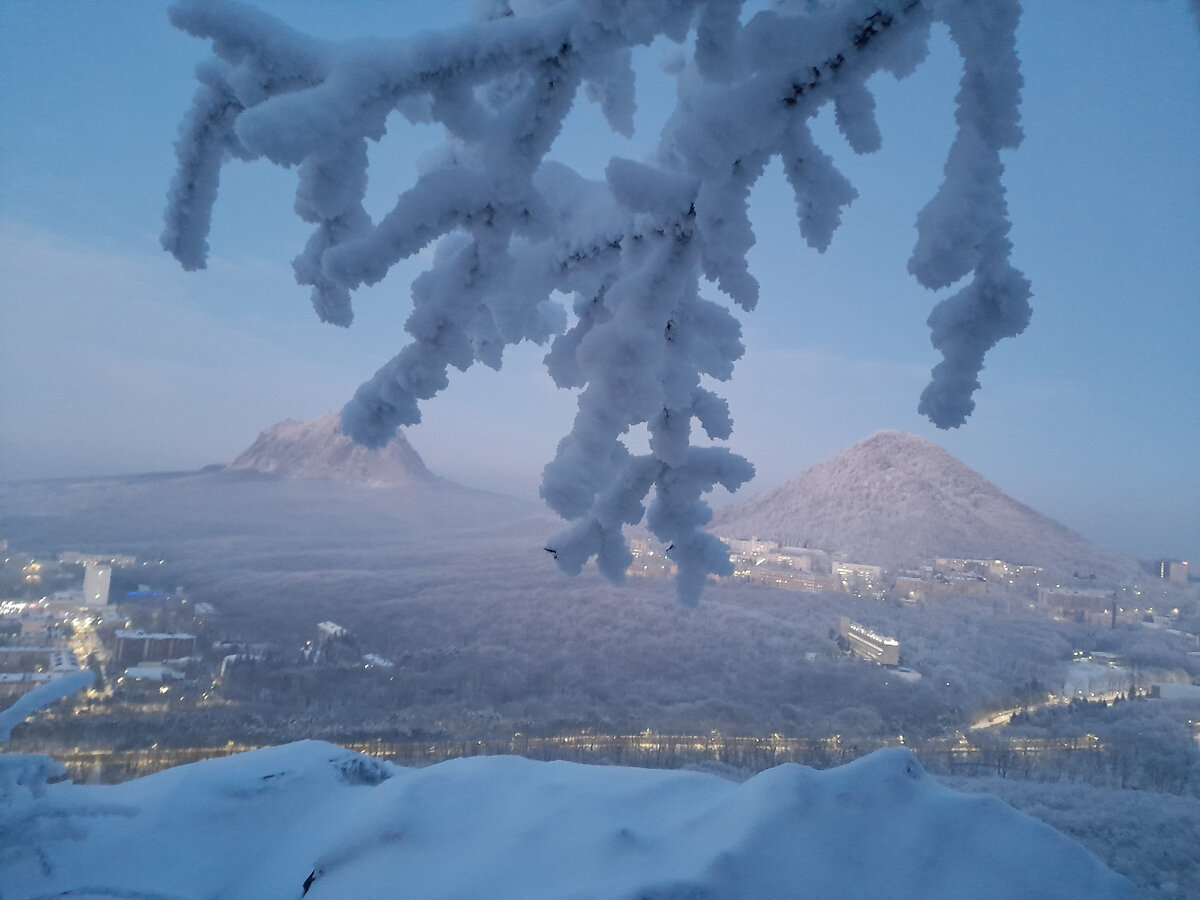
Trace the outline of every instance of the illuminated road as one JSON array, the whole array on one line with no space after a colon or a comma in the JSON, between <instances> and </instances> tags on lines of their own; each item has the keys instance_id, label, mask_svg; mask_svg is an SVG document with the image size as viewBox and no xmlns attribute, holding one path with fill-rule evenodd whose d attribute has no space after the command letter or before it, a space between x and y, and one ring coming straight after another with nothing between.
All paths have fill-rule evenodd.
<instances>
[{"instance_id":1,"label":"illuminated road","mask_svg":"<svg viewBox=\"0 0 1200 900\"><path fill-rule=\"evenodd\" d=\"M712 761L755 772L784 763L798 763L821 769L841 764L887 746L909 746L928 769L946 772L1009 766L1012 758L1028 760L1058 753L1099 752L1105 748L1092 736L1082 740L1013 739L1000 748L976 745L963 736L914 740L899 736L889 740L850 741L839 736L816 739L789 738L778 735L765 737L664 735L646 732L634 735L581 734L545 737L517 734L508 739L420 742L366 741L340 743L346 749L402 764L429 764L456 758L491 755L517 755L537 760L556 760L665 768ZM30 747L10 748L18 752L44 752L66 765L74 781L115 783L181 765L260 749L256 746L229 742L222 745L177 748L153 746L139 749Z\"/></svg>"},{"instance_id":2,"label":"illuminated road","mask_svg":"<svg viewBox=\"0 0 1200 900\"><path fill-rule=\"evenodd\" d=\"M1085 698L1058 695L1050 695L1042 702L1007 709L991 713L973 723L970 727L971 732L992 727L1008 725L1016 714L1024 712L1031 713L1037 710L1046 708L1067 706L1072 700ZM1110 691L1106 692L1089 693L1086 698L1090 702L1102 701L1111 702L1126 696L1126 691Z\"/></svg>"}]
</instances>

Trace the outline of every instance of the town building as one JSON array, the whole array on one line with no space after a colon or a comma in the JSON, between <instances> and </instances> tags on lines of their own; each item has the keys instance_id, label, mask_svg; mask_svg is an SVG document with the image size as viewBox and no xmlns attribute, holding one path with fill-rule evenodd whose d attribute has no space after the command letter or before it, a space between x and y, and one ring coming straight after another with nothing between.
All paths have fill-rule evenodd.
<instances>
[{"instance_id":1,"label":"town building","mask_svg":"<svg viewBox=\"0 0 1200 900\"><path fill-rule=\"evenodd\" d=\"M325 621L318 624L317 628L318 640L318 646L323 646L332 641L348 637L349 633L347 629L331 621Z\"/></svg>"},{"instance_id":2,"label":"town building","mask_svg":"<svg viewBox=\"0 0 1200 900\"><path fill-rule=\"evenodd\" d=\"M674 576L677 571L677 565L667 556L663 547L654 541L634 539L630 541L630 549L633 560L627 572L628 575L657 576Z\"/></svg>"},{"instance_id":3,"label":"town building","mask_svg":"<svg viewBox=\"0 0 1200 900\"><path fill-rule=\"evenodd\" d=\"M880 567L846 563L841 573L830 571L827 553L823 550L793 546L782 546L777 542L756 538L730 538L721 536L730 549L730 560L734 567L733 580L766 585L783 589L810 592L839 592L863 588L874 591L881 581L883 571Z\"/></svg>"},{"instance_id":4,"label":"town building","mask_svg":"<svg viewBox=\"0 0 1200 900\"><path fill-rule=\"evenodd\" d=\"M125 669L125 678L135 681L166 682L184 680L184 673L164 663L160 662L137 666L130 666Z\"/></svg>"},{"instance_id":5,"label":"town building","mask_svg":"<svg viewBox=\"0 0 1200 900\"><path fill-rule=\"evenodd\" d=\"M831 569L828 551L815 548L792 546L785 545L779 549L779 555L789 559L794 568L800 568L806 571L829 573Z\"/></svg>"},{"instance_id":6,"label":"town building","mask_svg":"<svg viewBox=\"0 0 1200 900\"><path fill-rule=\"evenodd\" d=\"M815 573L760 559L757 565L741 561L735 561L735 571L733 576L735 580L765 585L788 590L811 592L838 592L842 590L841 581L833 576Z\"/></svg>"},{"instance_id":7,"label":"town building","mask_svg":"<svg viewBox=\"0 0 1200 900\"><path fill-rule=\"evenodd\" d=\"M732 554L749 557L763 557L771 555L780 549L777 542L760 540L755 536L748 539L739 539L731 538L725 540Z\"/></svg>"},{"instance_id":8,"label":"town building","mask_svg":"<svg viewBox=\"0 0 1200 900\"><path fill-rule=\"evenodd\" d=\"M60 605L45 602L31 603L23 601L0 601L0 635L20 643L27 643L31 641L43 642L48 638L55 639L62 635L62 622L78 609L78 595L73 595L76 603L66 610Z\"/></svg>"},{"instance_id":9,"label":"town building","mask_svg":"<svg viewBox=\"0 0 1200 900\"><path fill-rule=\"evenodd\" d=\"M833 563L832 574L840 582L842 589L849 593L874 593L882 588L883 569L879 566L842 561Z\"/></svg>"},{"instance_id":10,"label":"town building","mask_svg":"<svg viewBox=\"0 0 1200 900\"><path fill-rule=\"evenodd\" d=\"M139 630L117 630L116 635L116 648L114 654L114 662L127 666L135 666L143 662L185 658L194 655L196 638L194 635L179 633L150 633Z\"/></svg>"},{"instance_id":11,"label":"town building","mask_svg":"<svg viewBox=\"0 0 1200 900\"><path fill-rule=\"evenodd\" d=\"M1107 618L1115 620L1115 599L1113 591L1097 589L1075 589L1057 587L1039 589L1038 596L1039 604L1050 609L1058 618L1077 619L1092 622L1100 622Z\"/></svg>"},{"instance_id":12,"label":"town building","mask_svg":"<svg viewBox=\"0 0 1200 900\"><path fill-rule=\"evenodd\" d=\"M95 562L91 562L84 565L83 596L83 605L89 607L103 606L108 604L111 584L112 567Z\"/></svg>"},{"instance_id":13,"label":"town building","mask_svg":"<svg viewBox=\"0 0 1200 900\"><path fill-rule=\"evenodd\" d=\"M1154 571L1158 578L1178 584L1186 585L1188 583L1190 566L1189 562L1165 559L1154 561Z\"/></svg>"},{"instance_id":14,"label":"town building","mask_svg":"<svg viewBox=\"0 0 1200 900\"><path fill-rule=\"evenodd\" d=\"M358 662L361 657L356 636L348 629L329 620L318 623L316 641L308 641L301 651L301 659L310 664L340 665Z\"/></svg>"},{"instance_id":15,"label":"town building","mask_svg":"<svg viewBox=\"0 0 1200 900\"><path fill-rule=\"evenodd\" d=\"M912 575L898 575L895 582L895 589L902 599L921 602L937 597L977 597L986 595L988 584L982 576L950 575L935 573L927 577Z\"/></svg>"},{"instance_id":16,"label":"town building","mask_svg":"<svg viewBox=\"0 0 1200 900\"><path fill-rule=\"evenodd\" d=\"M753 537L749 539L736 539L722 538L730 548L730 560L734 567L733 580L766 585L788 590L815 592L840 591L842 587L841 581L829 575L813 572L813 553L802 549L781 549L777 543Z\"/></svg>"},{"instance_id":17,"label":"town building","mask_svg":"<svg viewBox=\"0 0 1200 900\"><path fill-rule=\"evenodd\" d=\"M771 554L769 558L780 565L796 570L807 572L814 572L814 556L808 553L791 551L782 548Z\"/></svg>"},{"instance_id":18,"label":"town building","mask_svg":"<svg viewBox=\"0 0 1200 900\"><path fill-rule=\"evenodd\" d=\"M34 559L22 567L22 573L26 584L33 585L41 584L44 576L47 572L49 564Z\"/></svg>"},{"instance_id":19,"label":"town building","mask_svg":"<svg viewBox=\"0 0 1200 900\"><path fill-rule=\"evenodd\" d=\"M6 706L21 696L51 681L58 676L53 672L0 672L0 699Z\"/></svg>"},{"instance_id":20,"label":"town building","mask_svg":"<svg viewBox=\"0 0 1200 900\"><path fill-rule=\"evenodd\" d=\"M0 647L0 700L8 702L63 674L78 670L79 664L73 650L68 647L44 646Z\"/></svg>"},{"instance_id":21,"label":"town building","mask_svg":"<svg viewBox=\"0 0 1200 900\"><path fill-rule=\"evenodd\" d=\"M93 563L97 563L114 567L131 567L136 565L136 556L102 553L85 553L77 551L65 551L59 554L58 561L64 565L87 565Z\"/></svg>"},{"instance_id":22,"label":"town building","mask_svg":"<svg viewBox=\"0 0 1200 900\"><path fill-rule=\"evenodd\" d=\"M935 558L933 567L935 572L943 574L958 574L986 576L990 571L993 560L950 558Z\"/></svg>"},{"instance_id":23,"label":"town building","mask_svg":"<svg viewBox=\"0 0 1200 900\"><path fill-rule=\"evenodd\" d=\"M862 659L874 661L883 665L895 666L899 664L899 643L896 639L878 634L842 616L839 627L839 634L849 645L851 652Z\"/></svg>"},{"instance_id":24,"label":"town building","mask_svg":"<svg viewBox=\"0 0 1200 900\"><path fill-rule=\"evenodd\" d=\"M1010 563L997 559L936 558L933 567L935 572L947 575L977 576L997 581L1004 580L1014 583L1018 579L1034 579L1043 574L1043 567Z\"/></svg>"},{"instance_id":25,"label":"town building","mask_svg":"<svg viewBox=\"0 0 1200 900\"><path fill-rule=\"evenodd\" d=\"M267 660L267 656L263 654L247 653L237 653L226 655L222 660L219 677L223 680L229 676L232 670L237 668L254 666Z\"/></svg>"}]
</instances>

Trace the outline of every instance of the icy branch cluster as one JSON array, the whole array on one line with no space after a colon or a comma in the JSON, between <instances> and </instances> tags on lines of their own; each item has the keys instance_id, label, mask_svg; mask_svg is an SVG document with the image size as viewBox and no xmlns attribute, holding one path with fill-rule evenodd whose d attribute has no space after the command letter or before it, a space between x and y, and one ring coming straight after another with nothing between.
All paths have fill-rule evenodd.
<instances>
[{"instance_id":1,"label":"icy branch cluster","mask_svg":"<svg viewBox=\"0 0 1200 900\"><path fill-rule=\"evenodd\" d=\"M957 427L970 412L983 355L999 338L1021 332L1029 317L1027 281L1010 266L1000 150L1017 145L1020 78L1012 36L1020 13L1017 0L856 0L783 3L749 16L739 0L569 0L536 3L519 15L500 0L481 23L407 41L326 42L302 35L266 15L237 3L194 0L172 9L175 25L213 43L216 58L199 69L200 88L182 129L162 244L187 268L202 267L221 166L229 158L268 160L299 172L295 209L315 230L293 267L323 321L349 325L353 289L382 280L392 266L437 241L433 264L412 284L411 342L362 386L343 411L343 430L366 445L384 445L399 427L420 421L419 403L446 388L448 367L500 366L504 347L521 341L552 342L545 363L557 386L579 390L577 419L544 473L541 495L571 525L548 545L563 570L576 573L593 555L606 577L620 581L631 560L621 529L644 518L679 566L679 599L695 604L708 574L730 572L726 547L703 530L711 515L701 496L719 483L732 491L753 476L751 464L723 447L693 445L693 426L712 439L728 439L733 425L726 402L703 383L727 380L743 350L738 321L723 305L701 296L702 278L747 312L756 306L759 288L745 261L754 240L747 208L748 193L771 159L779 156L794 194L801 236L817 250L825 249L856 191L813 140L809 124L827 102L854 151L871 153L881 143L867 78L881 70L903 78L924 59L931 23L945 22L965 61L954 140L941 188L919 217L919 239L909 267L921 283L935 289L970 279L930 316L934 344L944 353L920 407L938 426ZM598 104L616 133L632 132L635 102L631 49L661 36L691 47L687 62L678 69L678 103L650 160L611 159L601 183L545 159L579 93ZM381 140L396 111L411 122L440 123L447 142L378 222L364 210L369 142ZM632 453L626 436L645 425L650 452ZM553 299L557 291L574 297L572 317Z\"/></svg>"}]
</instances>

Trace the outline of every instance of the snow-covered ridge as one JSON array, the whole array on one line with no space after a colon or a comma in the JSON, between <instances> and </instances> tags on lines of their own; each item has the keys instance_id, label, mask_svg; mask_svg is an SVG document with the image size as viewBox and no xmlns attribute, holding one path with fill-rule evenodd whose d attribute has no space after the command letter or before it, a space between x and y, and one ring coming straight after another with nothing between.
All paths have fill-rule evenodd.
<instances>
[{"instance_id":1,"label":"snow-covered ridge","mask_svg":"<svg viewBox=\"0 0 1200 900\"><path fill-rule=\"evenodd\" d=\"M375 486L401 486L434 480L423 461L399 431L385 447L374 449L358 444L340 431L339 413L331 413L319 419L307 421L286 420L263 431L251 446L228 465L230 470L251 470L293 479L338 481Z\"/></svg>"},{"instance_id":2,"label":"snow-covered ridge","mask_svg":"<svg viewBox=\"0 0 1200 900\"><path fill-rule=\"evenodd\" d=\"M840 768L821 772L790 764L769 770L740 785L708 774L536 762L513 757L459 759L423 769L403 769L318 742L304 742L178 768L113 787L44 784L54 765L43 757L3 757L0 886L6 899L48 896L282 898L319 898L415 897L762 898L780 897L1001 898L1109 898L1133 896L1132 888L1075 842L993 798L958 794L928 778L907 749L884 750Z\"/></svg>"},{"instance_id":3,"label":"snow-covered ridge","mask_svg":"<svg viewBox=\"0 0 1200 900\"><path fill-rule=\"evenodd\" d=\"M861 562L910 565L928 557L993 558L1019 564L1036 565L1069 575L1076 570L1117 579L1137 571L1135 561L1098 550L1077 534L1010 497L945 450L930 441L898 431L882 431L812 467L781 487L719 510L710 530L725 537L763 537L828 550Z\"/></svg>"}]
</instances>

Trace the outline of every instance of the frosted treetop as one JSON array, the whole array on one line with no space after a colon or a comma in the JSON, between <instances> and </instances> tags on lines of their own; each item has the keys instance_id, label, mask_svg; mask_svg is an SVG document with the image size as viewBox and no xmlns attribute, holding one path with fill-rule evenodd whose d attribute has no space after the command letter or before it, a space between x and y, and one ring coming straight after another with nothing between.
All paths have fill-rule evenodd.
<instances>
[{"instance_id":1,"label":"frosted treetop","mask_svg":"<svg viewBox=\"0 0 1200 900\"><path fill-rule=\"evenodd\" d=\"M382 446L400 426L420 422L419 404L447 386L449 365L464 370L477 362L499 369L505 346L527 340L550 345L544 364L557 386L578 390L577 418L544 472L541 497L571 524L547 546L563 570L575 573L594 555L604 576L619 581L632 560L621 529L644 519L677 564L679 599L695 604L708 575L731 571L725 546L703 530L711 514L701 496L719 484L733 491L753 475L751 463L724 447L693 444L694 425L715 441L729 438L733 424L726 401L701 383L703 376L725 382L743 351L740 325L727 306L701 296L702 280L748 313L760 293L745 256L755 240L748 214L748 194L772 158L779 157L794 194L801 237L824 251L856 191L814 141L809 127L822 106L833 103L838 126L856 153L872 152L881 145L868 78L882 69L904 78L924 59L931 24L944 22L964 59L954 138L940 188L918 217L918 239L908 270L929 289L964 283L929 316L933 343L943 354L918 408L941 428L958 427L970 413L984 355L999 339L1021 333L1030 318L1028 281L1011 265L1000 151L1020 143L1016 0L793 0L749 16L738 0L575 0L487 5L478 22L411 40L334 42L309 37L250 7L234 2L188 0L170 11L175 25L212 43L215 58L199 67L197 95L181 127L162 243L187 269L202 268L222 164L229 159L265 159L297 170L296 211L314 230L293 268L323 322L350 325L354 289L380 281L392 266L437 242L434 262L412 285L411 341L358 390L342 412L342 429L366 446ZM663 36L686 47L688 61L677 70L677 104L649 160L611 159L601 182L545 158L579 94L599 104L612 130L628 135L634 126L635 86L631 49ZM396 110L412 123L440 123L446 143L378 222L364 210L369 142L379 141ZM632 453L625 436L644 425L650 452ZM570 314L554 299L557 291L574 298Z\"/></svg>"}]
</instances>

